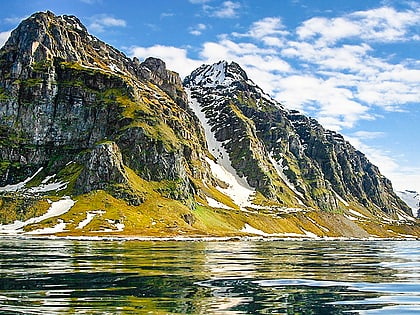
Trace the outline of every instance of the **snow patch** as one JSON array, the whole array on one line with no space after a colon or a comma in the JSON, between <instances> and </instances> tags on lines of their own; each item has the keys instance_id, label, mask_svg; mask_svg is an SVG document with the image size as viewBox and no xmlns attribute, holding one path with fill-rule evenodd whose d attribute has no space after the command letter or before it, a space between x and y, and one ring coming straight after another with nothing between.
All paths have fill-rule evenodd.
<instances>
[{"instance_id":1,"label":"snow patch","mask_svg":"<svg viewBox=\"0 0 420 315\"><path fill-rule=\"evenodd\" d=\"M77 229L82 229L89 224L98 213L98 211L91 211L93 212L88 212L86 213L87 217L78 224Z\"/></svg>"},{"instance_id":2,"label":"snow patch","mask_svg":"<svg viewBox=\"0 0 420 315\"><path fill-rule=\"evenodd\" d=\"M242 228L241 232L252 234L264 236L270 236L270 234L268 234L260 230L253 227L247 223L246 223L244 227L245 228Z\"/></svg>"},{"instance_id":3,"label":"snow patch","mask_svg":"<svg viewBox=\"0 0 420 315\"><path fill-rule=\"evenodd\" d=\"M348 215L344 214L343 213L344 217L345 217L350 220L354 221L358 221L358 218Z\"/></svg>"},{"instance_id":4,"label":"snow patch","mask_svg":"<svg viewBox=\"0 0 420 315\"><path fill-rule=\"evenodd\" d=\"M75 203L70 197L66 196L62 199L52 203L50 200L51 205L47 212L43 215L38 217L32 218L24 222L16 220L14 223L5 225L0 225L0 234L18 234L23 232L22 228L27 225L38 223L50 218L59 216L69 211Z\"/></svg>"},{"instance_id":5,"label":"snow patch","mask_svg":"<svg viewBox=\"0 0 420 315\"><path fill-rule=\"evenodd\" d=\"M38 186L29 188L27 191L27 192L32 193L40 193L52 191L59 191L67 188L68 182L55 182L47 184L43 183L42 184Z\"/></svg>"},{"instance_id":6,"label":"snow patch","mask_svg":"<svg viewBox=\"0 0 420 315\"><path fill-rule=\"evenodd\" d=\"M244 183L239 181L239 177L236 173L232 173L225 169L223 166L216 163L207 157L206 160L209 164L213 175L218 179L222 181L229 186L226 188L217 187L217 189L232 199L234 203L238 205L242 209L246 207L256 207L251 203L252 195L256 192L247 185L244 185Z\"/></svg>"},{"instance_id":7,"label":"snow patch","mask_svg":"<svg viewBox=\"0 0 420 315\"><path fill-rule=\"evenodd\" d=\"M66 223L62 220L57 220L60 222L53 227L50 227L39 229L33 231L27 232L27 234L34 235L55 234L54 233L64 232L66 227Z\"/></svg>"},{"instance_id":8,"label":"snow patch","mask_svg":"<svg viewBox=\"0 0 420 315\"><path fill-rule=\"evenodd\" d=\"M398 220L401 221L410 221L415 222L416 220L416 219L408 215L402 211L397 211Z\"/></svg>"},{"instance_id":9,"label":"snow patch","mask_svg":"<svg viewBox=\"0 0 420 315\"><path fill-rule=\"evenodd\" d=\"M327 232L331 231L327 228L321 225L317 222L311 218L310 217L306 217L308 220L318 227Z\"/></svg>"},{"instance_id":10,"label":"snow patch","mask_svg":"<svg viewBox=\"0 0 420 315\"><path fill-rule=\"evenodd\" d=\"M347 207L349 207L349 203L343 198L334 190L333 191L337 198L338 199Z\"/></svg>"},{"instance_id":11,"label":"snow patch","mask_svg":"<svg viewBox=\"0 0 420 315\"><path fill-rule=\"evenodd\" d=\"M319 237L315 234L311 232L304 229L301 230L304 232L305 236L312 238L317 238Z\"/></svg>"},{"instance_id":12,"label":"snow patch","mask_svg":"<svg viewBox=\"0 0 420 315\"><path fill-rule=\"evenodd\" d=\"M0 187L0 192L15 192L24 188L26 184L30 181L38 174L43 170L43 167L42 167L38 169L34 174L23 181L19 183L10 185L7 185L3 187Z\"/></svg>"},{"instance_id":13,"label":"snow patch","mask_svg":"<svg viewBox=\"0 0 420 315\"><path fill-rule=\"evenodd\" d=\"M352 214L362 218L370 219L368 217L364 215L359 212L356 211L352 209L347 210Z\"/></svg>"},{"instance_id":14,"label":"snow patch","mask_svg":"<svg viewBox=\"0 0 420 315\"><path fill-rule=\"evenodd\" d=\"M200 85L204 87L215 87L222 84L225 85L229 85L230 82L225 82L225 77L226 79L225 73L227 65L227 61L222 61L211 66L206 66L194 79L194 83Z\"/></svg>"},{"instance_id":15,"label":"snow patch","mask_svg":"<svg viewBox=\"0 0 420 315\"><path fill-rule=\"evenodd\" d=\"M232 208L212 198L206 196L207 202L210 207L218 208L227 209L231 210Z\"/></svg>"},{"instance_id":16,"label":"snow patch","mask_svg":"<svg viewBox=\"0 0 420 315\"><path fill-rule=\"evenodd\" d=\"M189 103L190 107L199 119L204 129L209 151L211 152L216 159L216 162L208 158L206 160L210 166L212 173L215 177L228 185L228 188L217 187L217 189L229 197L242 209L246 207L256 207L251 203L252 195L256 192L248 184L245 178L240 177L232 165L227 152L222 143L216 139L207 118L205 117L205 113L201 110L200 105L197 101L191 97L191 90L186 89L190 101Z\"/></svg>"},{"instance_id":17,"label":"snow patch","mask_svg":"<svg viewBox=\"0 0 420 315\"><path fill-rule=\"evenodd\" d=\"M289 180L284 172L284 169L282 165L283 158L282 158L278 161L275 160L273 152L269 152L268 156L271 162L275 168L278 174L287 186L296 194L302 198L304 198L304 197L295 187ZM300 199L299 201L303 204L303 203Z\"/></svg>"},{"instance_id":18,"label":"snow patch","mask_svg":"<svg viewBox=\"0 0 420 315\"><path fill-rule=\"evenodd\" d=\"M418 217L419 216L420 204L420 194L416 191L408 190L404 190L406 191L398 191L396 192L399 197L412 209L412 212L414 217Z\"/></svg>"},{"instance_id":19,"label":"snow patch","mask_svg":"<svg viewBox=\"0 0 420 315\"><path fill-rule=\"evenodd\" d=\"M125 225L118 220L115 220L107 219L107 222L114 226L116 229L116 231L120 232L124 230L125 226ZM110 230L113 231L115 232L115 230Z\"/></svg>"},{"instance_id":20,"label":"snow patch","mask_svg":"<svg viewBox=\"0 0 420 315\"><path fill-rule=\"evenodd\" d=\"M19 183L5 186L0 188L0 192L13 192L22 191L33 194L38 193L42 193L52 191L59 191L67 188L68 182L56 182L48 183L51 179L55 178L56 174L51 175L44 178L39 186L27 188L24 186L28 183L44 169L41 166L34 174L23 181Z\"/></svg>"}]
</instances>

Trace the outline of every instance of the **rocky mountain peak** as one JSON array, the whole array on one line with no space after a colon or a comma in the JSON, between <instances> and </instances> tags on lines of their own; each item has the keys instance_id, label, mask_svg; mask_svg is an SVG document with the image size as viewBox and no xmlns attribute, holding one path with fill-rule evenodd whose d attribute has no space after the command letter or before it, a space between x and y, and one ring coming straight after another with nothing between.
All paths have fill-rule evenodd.
<instances>
[{"instance_id":1,"label":"rocky mountain peak","mask_svg":"<svg viewBox=\"0 0 420 315\"><path fill-rule=\"evenodd\" d=\"M93 234L114 229L114 222L126 222L126 235L144 234L160 235L191 233L234 235L242 233L248 225L260 228L266 233L291 233L336 236L368 236L369 231L386 236L409 232L414 222L409 208L393 193L391 184L365 156L356 150L338 134L324 129L318 122L295 111L286 110L254 83L237 63L224 61L198 68L181 83L179 75L167 68L163 60L151 57L143 61L128 58L122 53L91 35L75 16L56 16L51 12L41 12L33 15L21 23L0 51L0 225L30 218L47 210L49 200L59 197L75 199L74 208L61 218L70 232L80 233L77 226L90 214L100 214L88 228ZM400 223L408 224L406 230L400 230Z\"/></svg>"},{"instance_id":2,"label":"rocky mountain peak","mask_svg":"<svg viewBox=\"0 0 420 315\"><path fill-rule=\"evenodd\" d=\"M188 85L191 84L198 86L209 88L213 87L224 86L226 87L231 86L235 83L248 81L248 77L246 73L237 63L233 62L229 63L226 61L220 61L211 65L203 65L198 68L191 73L183 82Z\"/></svg>"},{"instance_id":3,"label":"rocky mountain peak","mask_svg":"<svg viewBox=\"0 0 420 315\"><path fill-rule=\"evenodd\" d=\"M347 207L348 200L356 200L364 206L372 209L394 214L401 209L408 214L409 210L398 198L393 191L391 184L368 159L349 144L340 134L324 129L315 119L309 118L299 112L285 109L282 105L263 92L257 85L250 80L245 72L238 64L222 61L211 65L203 65L185 79L184 83L193 99L196 110L203 113L215 139L220 142L232 164L240 176L246 177L249 185L256 188L270 198L284 199L286 194L298 204L312 205L330 211L335 211Z\"/></svg>"},{"instance_id":4,"label":"rocky mountain peak","mask_svg":"<svg viewBox=\"0 0 420 315\"><path fill-rule=\"evenodd\" d=\"M49 70L53 73L56 61L76 64L87 69L104 71L137 77L141 75L140 63L135 62L116 49L100 40L94 36L89 34L86 28L77 17L68 15L56 16L51 11L35 13L25 20L12 32L10 37L0 52L0 57L3 61L1 70L12 78L28 77L33 70Z\"/></svg>"}]
</instances>

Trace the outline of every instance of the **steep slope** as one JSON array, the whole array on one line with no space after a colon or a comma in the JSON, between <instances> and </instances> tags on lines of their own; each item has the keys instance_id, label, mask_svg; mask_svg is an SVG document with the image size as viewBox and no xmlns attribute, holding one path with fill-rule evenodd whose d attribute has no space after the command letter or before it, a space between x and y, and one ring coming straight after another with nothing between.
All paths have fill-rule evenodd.
<instances>
[{"instance_id":1,"label":"steep slope","mask_svg":"<svg viewBox=\"0 0 420 315\"><path fill-rule=\"evenodd\" d=\"M85 28L75 16L56 16L50 12L35 14L21 23L0 51L0 234L24 234L150 236L197 235L237 236L242 235L358 237L420 235L418 223L405 213L408 208L393 194L391 185L362 154L356 151L338 135L325 130L316 122L297 113L286 110L257 87L237 64L220 63L199 68L185 80L185 89L178 74L167 69L163 60L148 58L142 62L135 58L131 59L88 33Z\"/></svg>"},{"instance_id":2,"label":"steep slope","mask_svg":"<svg viewBox=\"0 0 420 315\"><path fill-rule=\"evenodd\" d=\"M397 191L397 194L411 209L414 217L420 218L420 194L416 191L408 190L404 190L406 191Z\"/></svg>"},{"instance_id":3,"label":"steep slope","mask_svg":"<svg viewBox=\"0 0 420 315\"><path fill-rule=\"evenodd\" d=\"M16 219L23 220L33 215L31 207L44 209L49 204L39 205L45 194L72 195L76 196L103 190L112 197L122 200L133 206L145 203L150 199L169 198L180 201L180 209L185 206L184 212L193 206L196 192L193 179L206 177L205 144L201 128L186 106L187 98L178 75L166 69L164 62L150 57L142 63L135 59L131 60L118 51L89 34L77 18L72 16L57 16L48 12L35 14L20 24L0 52L0 127L1 131L0 148L0 189L5 195L0 205L5 215L2 221L8 223Z\"/></svg>"},{"instance_id":4,"label":"steep slope","mask_svg":"<svg viewBox=\"0 0 420 315\"><path fill-rule=\"evenodd\" d=\"M377 167L371 164L363 154L352 147L341 135L325 129L313 119L308 118L295 111L286 110L283 106L269 97L247 77L246 73L234 62L230 64L224 61L213 65L203 65L184 80L184 85L188 88L192 101L192 106L208 126L207 130L220 143L222 160L228 160L240 177L244 177L249 185L259 191L268 199L294 207L311 207L332 212L363 209L377 216L388 215L396 219L400 213L409 213L409 208L394 194L390 181L381 175ZM212 152L217 156L220 152Z\"/></svg>"}]
</instances>

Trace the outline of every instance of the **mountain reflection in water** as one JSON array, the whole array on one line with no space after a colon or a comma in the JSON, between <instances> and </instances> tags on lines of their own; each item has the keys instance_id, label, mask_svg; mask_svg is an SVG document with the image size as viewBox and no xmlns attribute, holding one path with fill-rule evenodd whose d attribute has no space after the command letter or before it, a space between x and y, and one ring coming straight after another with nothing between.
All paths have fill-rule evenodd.
<instances>
[{"instance_id":1,"label":"mountain reflection in water","mask_svg":"<svg viewBox=\"0 0 420 315\"><path fill-rule=\"evenodd\" d=\"M0 314L249 314L420 314L420 241L261 241L255 240L218 242L210 241L194 242L164 241L88 241L57 239L38 239L0 238Z\"/></svg>"}]
</instances>

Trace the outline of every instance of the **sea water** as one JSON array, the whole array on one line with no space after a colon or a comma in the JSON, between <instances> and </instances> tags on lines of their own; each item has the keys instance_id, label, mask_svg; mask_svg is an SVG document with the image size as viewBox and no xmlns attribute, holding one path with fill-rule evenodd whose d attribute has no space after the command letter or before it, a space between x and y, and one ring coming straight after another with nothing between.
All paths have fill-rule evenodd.
<instances>
[{"instance_id":1,"label":"sea water","mask_svg":"<svg viewBox=\"0 0 420 315\"><path fill-rule=\"evenodd\" d=\"M0 238L0 314L420 314L420 245L419 241L292 240L266 241L262 240L210 241L134 241L104 240L38 239L17 238Z\"/></svg>"}]
</instances>

